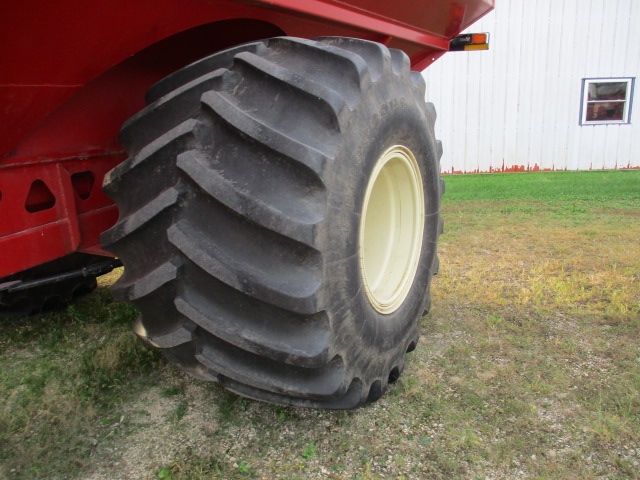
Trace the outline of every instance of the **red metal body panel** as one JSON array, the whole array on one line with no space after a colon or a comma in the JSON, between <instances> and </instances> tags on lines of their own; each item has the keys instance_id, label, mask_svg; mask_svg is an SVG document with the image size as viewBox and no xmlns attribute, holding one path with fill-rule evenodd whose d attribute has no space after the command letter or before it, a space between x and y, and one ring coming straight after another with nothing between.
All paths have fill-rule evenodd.
<instances>
[{"instance_id":1,"label":"red metal body panel","mask_svg":"<svg viewBox=\"0 0 640 480\"><path fill-rule=\"evenodd\" d=\"M108 2L26 0L4 4L0 18L0 135L0 278L79 250L107 255L98 247L99 234L116 221L118 212L100 188L104 173L125 158L116 136L123 121L142 107L145 90L163 76L203 56L243 42L285 34L309 38L327 35L351 36L378 41L407 52L415 69L425 68L447 50L449 39L493 8L493 0L438 0L383 2L376 0L270 0L258 1L204 0L112 0Z\"/></svg>"}]
</instances>

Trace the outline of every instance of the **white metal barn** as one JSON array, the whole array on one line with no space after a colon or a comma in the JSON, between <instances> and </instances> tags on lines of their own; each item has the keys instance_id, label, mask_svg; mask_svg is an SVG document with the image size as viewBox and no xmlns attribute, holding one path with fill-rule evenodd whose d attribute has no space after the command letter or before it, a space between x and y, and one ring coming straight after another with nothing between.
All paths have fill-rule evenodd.
<instances>
[{"instance_id":1,"label":"white metal barn","mask_svg":"<svg viewBox=\"0 0 640 480\"><path fill-rule=\"evenodd\" d=\"M443 143L442 169L443 173L515 171L612 169L640 168L640 101L638 80L640 76L640 0L497 0L495 10L471 27L469 32L490 32L490 51L450 52L422 73L427 81L426 99L435 104L438 114L436 133Z\"/></svg>"}]
</instances>

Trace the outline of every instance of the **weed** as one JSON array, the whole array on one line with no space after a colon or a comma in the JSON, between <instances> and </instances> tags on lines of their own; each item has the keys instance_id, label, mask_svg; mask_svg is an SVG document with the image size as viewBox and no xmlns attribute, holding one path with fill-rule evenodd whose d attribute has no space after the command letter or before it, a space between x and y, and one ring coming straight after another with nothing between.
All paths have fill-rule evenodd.
<instances>
[{"instance_id":1,"label":"weed","mask_svg":"<svg viewBox=\"0 0 640 480\"><path fill-rule=\"evenodd\" d=\"M170 397L179 395L184 393L184 388L181 386L172 386L170 387L164 388L161 393L161 394L164 398L168 398Z\"/></svg>"},{"instance_id":2,"label":"weed","mask_svg":"<svg viewBox=\"0 0 640 480\"><path fill-rule=\"evenodd\" d=\"M235 394L227 391L222 394L222 398L218 405L219 412L224 418L230 420L236 418L239 412L245 407L247 403L246 399Z\"/></svg>"},{"instance_id":3,"label":"weed","mask_svg":"<svg viewBox=\"0 0 640 480\"><path fill-rule=\"evenodd\" d=\"M203 454L195 452L193 448L187 447L178 452L173 460L169 465L165 465L157 470L156 477L163 479L174 480L208 480L212 478L220 478L219 475L224 473L224 469L222 463L214 452L211 452Z\"/></svg>"},{"instance_id":4,"label":"weed","mask_svg":"<svg viewBox=\"0 0 640 480\"><path fill-rule=\"evenodd\" d=\"M315 442L311 442L303 449L302 454L303 457L308 460L312 458L317 453L316 449L316 445Z\"/></svg>"},{"instance_id":5,"label":"weed","mask_svg":"<svg viewBox=\"0 0 640 480\"><path fill-rule=\"evenodd\" d=\"M165 467L158 472L157 475L158 478L168 480L172 480L171 469L170 467Z\"/></svg>"},{"instance_id":6,"label":"weed","mask_svg":"<svg viewBox=\"0 0 640 480\"><path fill-rule=\"evenodd\" d=\"M169 416L170 420L174 422L178 422L184 418L188 409L188 402L183 400L176 406L174 410Z\"/></svg>"},{"instance_id":7,"label":"weed","mask_svg":"<svg viewBox=\"0 0 640 480\"><path fill-rule=\"evenodd\" d=\"M253 476L254 473L252 468L248 464L243 461L239 461L237 465L237 471L246 476Z\"/></svg>"}]
</instances>

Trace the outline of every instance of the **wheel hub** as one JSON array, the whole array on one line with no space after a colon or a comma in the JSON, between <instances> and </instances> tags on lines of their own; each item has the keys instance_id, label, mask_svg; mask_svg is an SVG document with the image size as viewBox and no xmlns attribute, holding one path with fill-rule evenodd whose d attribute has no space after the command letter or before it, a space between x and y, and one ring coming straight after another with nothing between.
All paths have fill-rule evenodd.
<instances>
[{"instance_id":1,"label":"wheel hub","mask_svg":"<svg viewBox=\"0 0 640 480\"><path fill-rule=\"evenodd\" d=\"M421 176L418 164L412 152L404 146L396 145L386 150L378 159L369 180L365 196L359 234L360 258L361 273L365 292L371 305L377 311L383 314L390 314L399 309L409 292L415 277L420 257L425 218L424 196Z\"/></svg>"}]
</instances>

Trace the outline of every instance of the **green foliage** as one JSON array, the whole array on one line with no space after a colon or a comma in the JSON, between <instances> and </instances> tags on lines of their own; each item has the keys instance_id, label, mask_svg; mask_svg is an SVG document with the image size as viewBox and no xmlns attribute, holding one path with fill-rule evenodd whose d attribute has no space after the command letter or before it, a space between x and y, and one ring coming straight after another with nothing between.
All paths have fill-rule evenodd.
<instances>
[{"instance_id":1,"label":"green foliage","mask_svg":"<svg viewBox=\"0 0 640 480\"><path fill-rule=\"evenodd\" d=\"M308 460L312 458L317 453L316 446L315 442L311 442L303 449L302 454L303 457Z\"/></svg>"},{"instance_id":2,"label":"green foliage","mask_svg":"<svg viewBox=\"0 0 640 480\"><path fill-rule=\"evenodd\" d=\"M165 467L158 472L157 475L158 478L168 480L172 480L171 469L170 467Z\"/></svg>"},{"instance_id":3,"label":"green foliage","mask_svg":"<svg viewBox=\"0 0 640 480\"><path fill-rule=\"evenodd\" d=\"M447 187L444 199L448 202L473 201L474 202L486 200L497 201L509 201L532 200L564 207L568 212L579 213L585 208L609 208L624 204L631 208L640 200L640 170L622 171L554 172L512 173L481 175L448 175L444 177Z\"/></svg>"}]
</instances>

